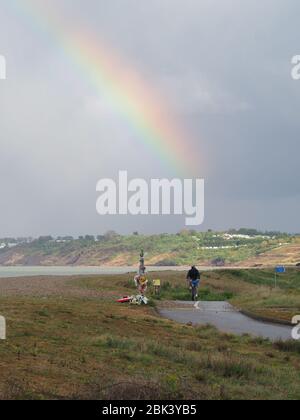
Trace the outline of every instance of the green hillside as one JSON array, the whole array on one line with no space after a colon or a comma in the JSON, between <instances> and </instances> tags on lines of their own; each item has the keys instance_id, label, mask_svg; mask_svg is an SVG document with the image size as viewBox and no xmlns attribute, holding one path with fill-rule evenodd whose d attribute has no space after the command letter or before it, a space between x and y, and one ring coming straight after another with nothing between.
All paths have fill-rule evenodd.
<instances>
[{"instance_id":1,"label":"green hillside","mask_svg":"<svg viewBox=\"0 0 300 420\"><path fill-rule=\"evenodd\" d=\"M62 238L43 237L29 242L22 242L12 239L4 241L0 253L0 265L85 265L96 266L100 265L123 266L129 266L137 264L137 256L141 248L145 250L147 264L159 266L177 266L194 264L223 266L225 265L242 264L250 260L252 267L259 263L259 259L269 253L276 252L281 248L299 244L299 239L290 235L273 232L262 233L249 229L240 229L239 231L219 232L205 232L183 231L177 234L166 234L147 236L136 233L128 236L121 236L113 232L109 232L105 235L96 237L87 235L76 240L70 237ZM263 263L268 264L264 259Z\"/></svg>"}]
</instances>

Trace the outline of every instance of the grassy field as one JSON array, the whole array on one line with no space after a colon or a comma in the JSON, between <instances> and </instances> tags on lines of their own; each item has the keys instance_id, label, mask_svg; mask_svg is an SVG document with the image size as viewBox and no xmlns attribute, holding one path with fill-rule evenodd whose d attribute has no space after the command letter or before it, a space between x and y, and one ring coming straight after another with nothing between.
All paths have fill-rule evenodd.
<instances>
[{"instance_id":1,"label":"grassy field","mask_svg":"<svg viewBox=\"0 0 300 420\"><path fill-rule=\"evenodd\" d=\"M210 326L202 327L182 326L160 318L155 309L156 301L147 307L138 307L116 304L113 298L134 292L130 275L82 278L62 279L64 287L52 293L50 286L41 294L37 283L25 296L17 285L26 283L17 280L10 289L1 290L0 313L6 317L8 325L8 340L0 343L0 397L12 399L86 399L90 398L135 399L185 398L192 399L300 399L300 348L297 342L273 344L261 339L254 339L248 336L238 337L220 333ZM233 301L240 302L242 298L241 290L247 290L250 296L254 290L270 290L267 273L261 272L258 284L251 273L237 275L230 272L212 272L204 275L203 290L206 299L222 299L227 296ZM161 299L188 298L181 273L160 273L164 285ZM290 280L293 289L297 284L297 273L292 273ZM289 288L285 286L280 289L284 297ZM45 277L40 283L48 281Z\"/></svg>"},{"instance_id":2,"label":"grassy field","mask_svg":"<svg viewBox=\"0 0 300 420\"><path fill-rule=\"evenodd\" d=\"M252 313L256 315L272 319L291 322L293 316L300 314L300 270L291 268L284 274L278 275L277 280L277 288L275 288L274 270L231 270L207 274L207 284L214 290L233 293L230 301L234 306Z\"/></svg>"},{"instance_id":3,"label":"grassy field","mask_svg":"<svg viewBox=\"0 0 300 420\"><path fill-rule=\"evenodd\" d=\"M287 321L291 322L293 316L300 314L300 269L291 268L284 274L277 275L277 287L275 290L275 284L274 271L269 269L237 270L220 270L203 272L201 286L199 290L199 299L207 301L228 301L238 308L250 312L256 315L281 321ZM155 297L150 289L150 295L155 300L190 300L190 292L187 290L184 273L178 272L165 272L158 275L162 281L162 292L159 298ZM103 276L103 280L100 285L97 279L86 280L80 283L81 287L104 290L111 287L110 281L110 277ZM123 286L122 290L125 294L129 292L124 286L124 277L114 281L119 287ZM157 277L157 273L150 273L148 278L153 279ZM131 286L131 282L125 282L129 289Z\"/></svg>"}]
</instances>

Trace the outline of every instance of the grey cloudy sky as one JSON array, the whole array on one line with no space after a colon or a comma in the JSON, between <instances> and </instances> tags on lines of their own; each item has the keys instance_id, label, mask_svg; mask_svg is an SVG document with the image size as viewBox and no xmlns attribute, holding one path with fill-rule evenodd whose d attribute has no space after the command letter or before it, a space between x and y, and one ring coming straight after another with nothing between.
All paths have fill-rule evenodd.
<instances>
[{"instance_id":1,"label":"grey cloudy sky","mask_svg":"<svg viewBox=\"0 0 300 420\"><path fill-rule=\"evenodd\" d=\"M88 28L100 42L106 43L130 62L137 72L171 104L169 112L192 135L189 144L191 156L199 156L199 175L206 180L206 219L201 229L213 228L222 229L242 226L299 232L300 197L299 168L300 145L299 138L300 83L291 79L291 57L300 53L299 28L300 4L297 0L51 0L62 21L76 23L76 29ZM116 177L118 170L127 169L131 177L171 177L177 175L168 170L158 156L145 148L131 129L92 87L80 71L43 27L21 11L20 4L35 3L28 0L0 0L0 54L7 58L7 81L0 81L0 174L1 202L0 236L14 235L68 234L100 233L112 228L123 234L137 230L144 232L176 232L184 226L184 217L99 217L95 211L97 179L104 177Z\"/></svg>"}]
</instances>

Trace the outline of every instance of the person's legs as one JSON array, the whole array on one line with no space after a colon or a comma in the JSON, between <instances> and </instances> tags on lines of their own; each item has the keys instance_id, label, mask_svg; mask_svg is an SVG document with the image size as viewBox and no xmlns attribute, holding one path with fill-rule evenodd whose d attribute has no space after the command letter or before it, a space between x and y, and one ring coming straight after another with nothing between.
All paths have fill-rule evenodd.
<instances>
[{"instance_id":1,"label":"person's legs","mask_svg":"<svg viewBox=\"0 0 300 420\"><path fill-rule=\"evenodd\" d=\"M200 280L197 280L193 281L194 288L195 286L196 288L196 298L198 298L198 291L200 284Z\"/></svg>"}]
</instances>

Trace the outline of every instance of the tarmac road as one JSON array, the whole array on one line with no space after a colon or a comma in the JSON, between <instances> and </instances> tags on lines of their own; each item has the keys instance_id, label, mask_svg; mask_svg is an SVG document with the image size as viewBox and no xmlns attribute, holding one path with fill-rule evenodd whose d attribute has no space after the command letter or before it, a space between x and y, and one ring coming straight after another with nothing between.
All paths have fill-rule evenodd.
<instances>
[{"instance_id":1,"label":"tarmac road","mask_svg":"<svg viewBox=\"0 0 300 420\"><path fill-rule=\"evenodd\" d=\"M184 324L192 323L194 325L204 325L209 324L213 325L221 331L238 335L249 334L253 336L267 338L273 341L280 340L288 340L292 339L291 333L292 327L256 321L242 314L227 302L199 302L195 304L194 302L173 302L172 307L162 307L158 310L162 316L171 320Z\"/></svg>"}]
</instances>

